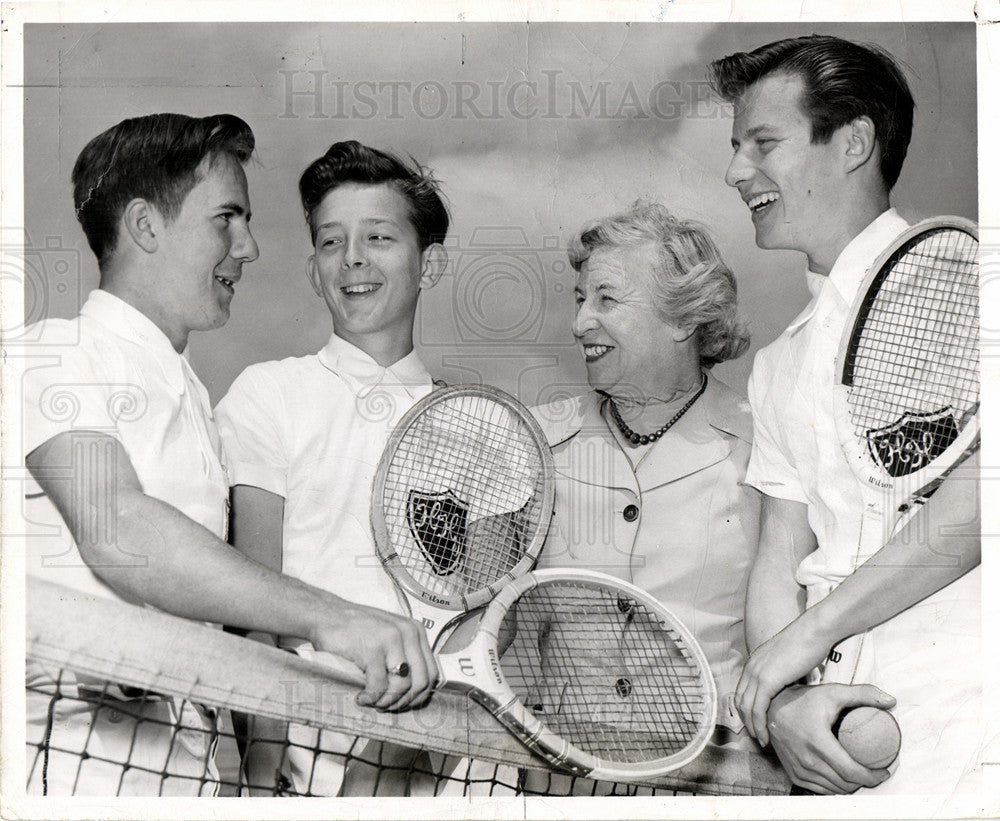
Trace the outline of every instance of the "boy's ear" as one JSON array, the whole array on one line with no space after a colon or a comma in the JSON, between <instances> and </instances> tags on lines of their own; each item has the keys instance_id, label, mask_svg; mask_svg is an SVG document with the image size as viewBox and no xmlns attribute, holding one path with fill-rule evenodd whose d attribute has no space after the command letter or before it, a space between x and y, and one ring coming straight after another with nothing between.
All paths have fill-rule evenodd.
<instances>
[{"instance_id":1,"label":"boy's ear","mask_svg":"<svg viewBox=\"0 0 1000 821\"><path fill-rule=\"evenodd\" d=\"M121 230L125 231L133 242L147 253L154 253L158 248L159 243L155 232L163 219L158 210L146 200L141 198L135 198L126 204L121 217Z\"/></svg>"},{"instance_id":2,"label":"boy's ear","mask_svg":"<svg viewBox=\"0 0 1000 821\"><path fill-rule=\"evenodd\" d=\"M845 154L848 172L853 171L867 163L872 156L877 142L874 124L870 117L862 114L843 127L848 130L846 135L847 141L847 149Z\"/></svg>"},{"instance_id":3,"label":"boy's ear","mask_svg":"<svg viewBox=\"0 0 1000 821\"><path fill-rule=\"evenodd\" d=\"M448 257L445 247L439 243L434 243L427 247L421 254L422 266L420 284L421 288L425 289L433 287L440 279L446 269Z\"/></svg>"},{"instance_id":4,"label":"boy's ear","mask_svg":"<svg viewBox=\"0 0 1000 821\"><path fill-rule=\"evenodd\" d=\"M318 296L323 297L322 284L314 254L308 257L306 268L307 276L314 291Z\"/></svg>"}]
</instances>

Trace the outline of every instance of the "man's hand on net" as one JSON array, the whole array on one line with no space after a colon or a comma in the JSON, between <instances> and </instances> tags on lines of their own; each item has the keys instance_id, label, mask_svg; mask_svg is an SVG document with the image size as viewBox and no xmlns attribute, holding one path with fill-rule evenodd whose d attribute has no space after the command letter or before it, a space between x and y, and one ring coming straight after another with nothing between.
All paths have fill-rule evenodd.
<instances>
[{"instance_id":1,"label":"man's hand on net","mask_svg":"<svg viewBox=\"0 0 1000 821\"><path fill-rule=\"evenodd\" d=\"M364 674L365 685L357 700L359 704L382 710L398 710L419 706L427 700L437 680L437 666L422 626L415 620L376 609L340 600L336 614L319 625L310 638L314 647L349 659L359 666Z\"/></svg>"},{"instance_id":2,"label":"man's hand on net","mask_svg":"<svg viewBox=\"0 0 1000 821\"><path fill-rule=\"evenodd\" d=\"M771 743L787 773L795 784L820 794L849 794L862 787L875 787L890 776L887 769L870 769L859 764L846 752L833 733L832 727L844 709L864 705L887 708L895 704L895 699L872 685L819 684L814 686L798 685L785 689L772 700L768 716Z\"/></svg>"}]
</instances>

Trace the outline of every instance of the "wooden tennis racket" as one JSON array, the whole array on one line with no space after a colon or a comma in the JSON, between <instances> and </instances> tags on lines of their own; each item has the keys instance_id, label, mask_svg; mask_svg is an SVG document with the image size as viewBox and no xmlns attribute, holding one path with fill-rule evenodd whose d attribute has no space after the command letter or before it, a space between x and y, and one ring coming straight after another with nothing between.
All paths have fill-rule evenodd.
<instances>
[{"instance_id":1,"label":"wooden tennis racket","mask_svg":"<svg viewBox=\"0 0 1000 821\"><path fill-rule=\"evenodd\" d=\"M975 224L959 217L936 217L909 228L872 266L853 309L854 320L846 325L837 362L835 394L837 428L843 451L855 474L868 487L893 494L899 514L924 501L958 465L978 448L980 438L978 233Z\"/></svg>"},{"instance_id":2,"label":"wooden tennis racket","mask_svg":"<svg viewBox=\"0 0 1000 821\"><path fill-rule=\"evenodd\" d=\"M470 641L462 649L436 655L439 668L438 687L464 692L491 712L520 741L554 767L582 777L620 781L649 780L678 768L698 757L714 731L717 709L715 684L708 663L689 631L651 595L621 580L595 571L555 569L532 572L513 580L496 595L483 614ZM351 663L325 653L316 653L316 659L336 669L338 676L361 687L365 678Z\"/></svg>"},{"instance_id":3,"label":"wooden tennis racket","mask_svg":"<svg viewBox=\"0 0 1000 821\"><path fill-rule=\"evenodd\" d=\"M421 400L402 417L386 445L372 486L371 520L378 556L408 602L412 616L424 622L432 648L446 627L466 612L486 605L505 584L531 569L544 542L554 503L553 463L550 448L536 420L519 402L500 390L489 386L470 385L441 388Z\"/></svg>"}]
</instances>

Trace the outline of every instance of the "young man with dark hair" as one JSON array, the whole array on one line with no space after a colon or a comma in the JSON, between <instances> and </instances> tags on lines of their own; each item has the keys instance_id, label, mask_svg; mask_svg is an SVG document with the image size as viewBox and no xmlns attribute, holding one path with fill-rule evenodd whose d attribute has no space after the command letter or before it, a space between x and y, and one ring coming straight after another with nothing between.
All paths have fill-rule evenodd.
<instances>
[{"instance_id":1,"label":"young man with dark hair","mask_svg":"<svg viewBox=\"0 0 1000 821\"><path fill-rule=\"evenodd\" d=\"M438 282L448 259L442 243L450 220L434 179L425 169L354 141L335 143L303 172L299 186L313 248L306 267L310 285L326 304L334 325L330 339L318 354L251 365L236 380L216 409L232 472L235 546L259 561L337 594L395 613L404 612L393 583L378 561L369 523L370 492L376 468L392 428L413 404L432 390L434 382L413 347L414 318L420 293ZM345 755L355 747L355 736L289 725L287 758L296 792L333 795L355 789L345 779ZM257 738L279 742L252 744L246 760L251 782L272 781L284 744L285 729L257 722ZM386 762L391 755L413 758L417 752L389 746L369 754ZM301 653L310 653L309 642L281 633L278 642ZM381 789L391 791L389 775L383 774Z\"/></svg>"},{"instance_id":2,"label":"young man with dark hair","mask_svg":"<svg viewBox=\"0 0 1000 821\"><path fill-rule=\"evenodd\" d=\"M979 711L979 572L980 545L975 457L941 487L917 515L893 535L894 515L885 498L857 481L839 448L833 409L834 363L843 328L867 268L907 225L890 206L889 192L899 176L912 130L914 103L901 70L885 52L834 37L814 36L779 41L713 62L710 71L717 92L734 105L733 156L725 177L749 207L759 247L798 250L806 255L812 301L776 341L758 353L748 387L754 418L754 445L746 480L764 493L760 544L748 588L746 628L751 655L737 689L737 703L749 731L763 744L771 742L795 783L818 793L954 793L975 761ZM902 730L903 745L895 772L861 766L839 745L831 729L842 710L861 704L893 708ZM822 665L822 683L811 687L797 682L808 674L815 680Z\"/></svg>"},{"instance_id":3,"label":"young man with dark hair","mask_svg":"<svg viewBox=\"0 0 1000 821\"><path fill-rule=\"evenodd\" d=\"M80 596L117 598L150 605L182 617L302 637L313 645L350 658L366 671L366 687L359 700L383 708L403 707L426 699L436 667L418 623L347 601L254 562L226 543L229 490L220 443L205 390L186 360L189 333L224 325L243 265L256 259L259 251L249 229L250 209L244 165L254 149L253 133L243 121L229 114L198 118L163 113L124 121L95 138L81 153L73 171L75 209L100 264L100 283L74 320L46 320L40 336L47 363L27 369L24 380L26 466L44 494L31 494L32 521L52 523L60 539L37 538L27 571L76 588ZM216 788L210 745L215 718L197 705L147 698L117 710L116 697L127 703L125 691L106 692L100 708L43 696L38 688L61 674L29 660L28 727L47 741L47 772L30 783L46 785L48 794L199 794ZM204 742L175 741L178 728L199 724ZM62 675L59 689L93 689L95 683ZM89 743L100 755L62 757L58 751L81 749ZM387 672L406 661L411 678L388 677ZM140 719L121 720L138 711Z\"/></svg>"}]
</instances>

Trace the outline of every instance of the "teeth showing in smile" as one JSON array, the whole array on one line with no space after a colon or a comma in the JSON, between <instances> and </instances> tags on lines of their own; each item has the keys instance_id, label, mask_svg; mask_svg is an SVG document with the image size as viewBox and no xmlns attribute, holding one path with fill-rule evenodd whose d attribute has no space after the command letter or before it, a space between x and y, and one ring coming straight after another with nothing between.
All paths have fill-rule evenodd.
<instances>
[{"instance_id":1,"label":"teeth showing in smile","mask_svg":"<svg viewBox=\"0 0 1000 821\"><path fill-rule=\"evenodd\" d=\"M234 280L231 280L220 276L216 276L215 279L228 288L233 288L234 284Z\"/></svg>"},{"instance_id":2,"label":"teeth showing in smile","mask_svg":"<svg viewBox=\"0 0 1000 821\"><path fill-rule=\"evenodd\" d=\"M771 203L779 199L779 195L775 192L771 191L760 194L747 201L748 208L753 211L758 210Z\"/></svg>"},{"instance_id":3,"label":"teeth showing in smile","mask_svg":"<svg viewBox=\"0 0 1000 821\"><path fill-rule=\"evenodd\" d=\"M362 284L345 286L341 288L342 292L348 295L355 295L371 293L377 290L381 287L380 284L374 283L366 283Z\"/></svg>"},{"instance_id":4,"label":"teeth showing in smile","mask_svg":"<svg viewBox=\"0 0 1000 821\"><path fill-rule=\"evenodd\" d=\"M602 345L584 345L583 350L584 354L587 359L596 359L612 349L612 346Z\"/></svg>"}]
</instances>

